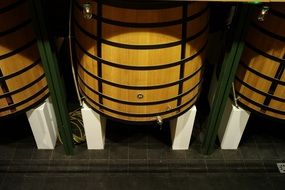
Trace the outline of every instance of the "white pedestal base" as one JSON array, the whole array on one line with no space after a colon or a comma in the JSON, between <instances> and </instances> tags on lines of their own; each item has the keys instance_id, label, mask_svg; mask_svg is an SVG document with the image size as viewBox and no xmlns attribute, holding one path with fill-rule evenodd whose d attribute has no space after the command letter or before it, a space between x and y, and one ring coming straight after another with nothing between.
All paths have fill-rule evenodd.
<instances>
[{"instance_id":1,"label":"white pedestal base","mask_svg":"<svg viewBox=\"0 0 285 190\"><path fill-rule=\"evenodd\" d=\"M106 118L105 118L101 116L90 108L84 103L83 104L83 108L81 109L82 115L87 144L87 148L90 149L104 149L105 139L105 138Z\"/></svg>"},{"instance_id":2,"label":"white pedestal base","mask_svg":"<svg viewBox=\"0 0 285 190\"><path fill-rule=\"evenodd\" d=\"M197 110L195 105L190 110L185 113L177 118L170 121L170 125L172 142L172 149L175 150L186 150L188 149L192 133L194 122Z\"/></svg>"},{"instance_id":3,"label":"white pedestal base","mask_svg":"<svg viewBox=\"0 0 285 190\"><path fill-rule=\"evenodd\" d=\"M237 149L241 139L243 133L250 115L250 112L246 111L241 108L238 108L233 105L230 99L228 99L225 110L223 114L221 123L219 129L218 133L219 139L221 143L221 149Z\"/></svg>"},{"instance_id":4,"label":"white pedestal base","mask_svg":"<svg viewBox=\"0 0 285 190\"><path fill-rule=\"evenodd\" d=\"M37 146L38 149L54 149L56 143L58 130L57 129L57 124L55 115L52 104L48 98L43 104L38 107L34 109L29 110L26 114L32 130Z\"/></svg>"}]
</instances>

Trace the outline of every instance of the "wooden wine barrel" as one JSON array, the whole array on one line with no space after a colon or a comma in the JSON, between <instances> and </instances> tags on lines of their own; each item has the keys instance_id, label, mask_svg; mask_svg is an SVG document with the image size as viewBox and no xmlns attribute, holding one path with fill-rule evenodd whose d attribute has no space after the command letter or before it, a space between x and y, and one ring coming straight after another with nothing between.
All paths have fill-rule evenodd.
<instances>
[{"instance_id":1,"label":"wooden wine barrel","mask_svg":"<svg viewBox=\"0 0 285 190\"><path fill-rule=\"evenodd\" d=\"M285 6L282 4L271 4L268 15L265 16L264 22L258 21L258 10L254 13L248 32L245 43L245 48L238 69L235 80L235 85L236 91L239 97L238 101L240 105L262 114L278 119L285 120L285 70L284 72L285 64Z\"/></svg>"},{"instance_id":2,"label":"wooden wine barrel","mask_svg":"<svg viewBox=\"0 0 285 190\"><path fill-rule=\"evenodd\" d=\"M156 120L158 116L164 119L176 117L191 108L197 100L201 88L205 48L207 43L208 19L208 10L207 3L187 2L182 3L174 2L136 2L119 0L103 1L99 2L91 1L93 15L90 20L84 18L82 11L84 1L77 0L74 7L76 56L78 67L78 79L80 90L87 104L99 113L112 118L130 122L151 122Z\"/></svg>"},{"instance_id":3,"label":"wooden wine barrel","mask_svg":"<svg viewBox=\"0 0 285 190\"><path fill-rule=\"evenodd\" d=\"M48 95L48 88L37 47L35 36L32 29L32 22L28 14L28 8L26 0L1 0L0 3L0 118L7 117L28 109L42 102Z\"/></svg>"}]
</instances>

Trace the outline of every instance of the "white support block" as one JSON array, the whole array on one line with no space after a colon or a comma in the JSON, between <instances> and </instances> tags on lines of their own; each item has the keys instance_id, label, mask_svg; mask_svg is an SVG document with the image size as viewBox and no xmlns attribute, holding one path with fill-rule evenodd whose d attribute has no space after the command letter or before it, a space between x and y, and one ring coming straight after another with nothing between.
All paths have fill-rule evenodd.
<instances>
[{"instance_id":1,"label":"white support block","mask_svg":"<svg viewBox=\"0 0 285 190\"><path fill-rule=\"evenodd\" d=\"M195 105L192 108L182 115L170 121L171 136L172 142L172 149L175 150L186 150L188 149L192 133L194 123L197 110Z\"/></svg>"},{"instance_id":2,"label":"white support block","mask_svg":"<svg viewBox=\"0 0 285 190\"><path fill-rule=\"evenodd\" d=\"M87 144L87 148L90 149L104 149L105 139L106 119L106 118L101 116L90 108L84 103L83 104L83 108L81 109L82 115Z\"/></svg>"},{"instance_id":3,"label":"white support block","mask_svg":"<svg viewBox=\"0 0 285 190\"><path fill-rule=\"evenodd\" d=\"M221 149L237 149L241 139L248 120L250 116L250 112L246 111L241 108L238 108L233 105L231 100L229 99L228 99L222 118L218 133L219 139L221 143Z\"/></svg>"},{"instance_id":4,"label":"white support block","mask_svg":"<svg viewBox=\"0 0 285 190\"><path fill-rule=\"evenodd\" d=\"M34 109L29 110L26 114L32 130L38 149L54 149L56 143L57 137L57 124L55 114L51 102L47 99L43 104L38 107Z\"/></svg>"}]
</instances>

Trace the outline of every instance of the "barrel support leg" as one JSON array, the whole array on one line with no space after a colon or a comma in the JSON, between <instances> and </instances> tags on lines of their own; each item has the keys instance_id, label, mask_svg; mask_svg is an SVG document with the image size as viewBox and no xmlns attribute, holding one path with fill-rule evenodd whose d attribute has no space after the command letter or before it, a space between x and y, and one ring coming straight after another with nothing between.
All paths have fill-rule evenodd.
<instances>
[{"instance_id":1,"label":"barrel support leg","mask_svg":"<svg viewBox=\"0 0 285 190\"><path fill-rule=\"evenodd\" d=\"M48 98L43 104L38 107L34 109L29 110L26 114L32 130L38 149L54 149L56 143L58 132L56 119L52 104Z\"/></svg>"},{"instance_id":2,"label":"barrel support leg","mask_svg":"<svg viewBox=\"0 0 285 190\"><path fill-rule=\"evenodd\" d=\"M175 150L186 150L188 149L192 133L194 122L197 110L195 105L190 110L185 113L177 118L170 121L171 136L172 142L172 149Z\"/></svg>"},{"instance_id":3,"label":"barrel support leg","mask_svg":"<svg viewBox=\"0 0 285 190\"><path fill-rule=\"evenodd\" d=\"M87 144L87 148L90 149L104 149L105 139L106 119L106 118L101 116L90 108L84 103L83 102L83 107L81 110L84 127L86 138Z\"/></svg>"},{"instance_id":4,"label":"barrel support leg","mask_svg":"<svg viewBox=\"0 0 285 190\"><path fill-rule=\"evenodd\" d=\"M250 115L250 112L246 111L239 107L239 108L233 105L230 99L228 97L228 99L224 112L222 116L222 120L218 131L218 136L221 143L221 149L237 149L239 144L245 128Z\"/></svg>"}]
</instances>

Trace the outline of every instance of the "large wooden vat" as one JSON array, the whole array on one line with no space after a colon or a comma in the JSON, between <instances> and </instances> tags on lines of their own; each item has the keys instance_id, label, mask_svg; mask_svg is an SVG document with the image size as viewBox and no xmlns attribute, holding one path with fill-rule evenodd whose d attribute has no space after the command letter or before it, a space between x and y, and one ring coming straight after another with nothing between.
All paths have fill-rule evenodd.
<instances>
[{"instance_id":1,"label":"large wooden vat","mask_svg":"<svg viewBox=\"0 0 285 190\"><path fill-rule=\"evenodd\" d=\"M101 114L124 121L145 122L155 121L158 116L164 119L174 118L191 108L197 99L201 88L205 48L207 43L208 17L208 10L207 3L187 2L159 2L153 3L149 2L113 1L91 1L93 15L91 20L85 19L82 13L82 5L85 1L76 0L74 11L76 57L78 65L78 79L80 90L88 105Z\"/></svg>"},{"instance_id":2,"label":"large wooden vat","mask_svg":"<svg viewBox=\"0 0 285 190\"><path fill-rule=\"evenodd\" d=\"M1 0L0 3L0 118L4 118L28 109L40 103L47 98L48 92L48 88L37 47L35 36L32 29L32 22L28 14L28 9L26 0Z\"/></svg>"},{"instance_id":3,"label":"large wooden vat","mask_svg":"<svg viewBox=\"0 0 285 190\"><path fill-rule=\"evenodd\" d=\"M285 6L282 4L271 4L268 14L263 22L257 20L258 10L253 14L252 19L245 42L246 46L240 62L236 76L235 83L236 91L239 97L238 102L243 106L259 113L278 119L285 120L285 70L284 72L285 64Z\"/></svg>"}]
</instances>

